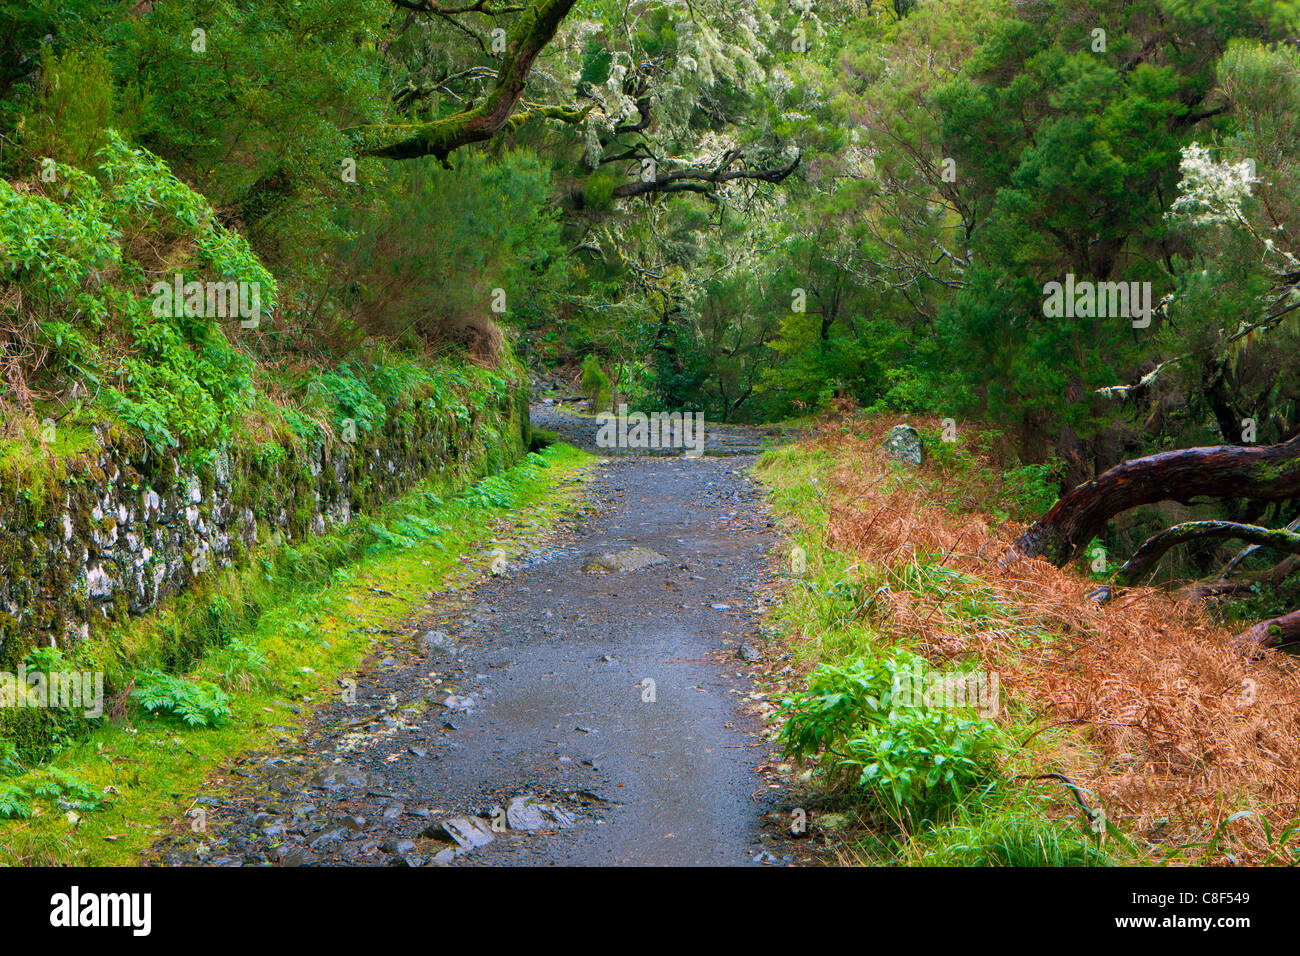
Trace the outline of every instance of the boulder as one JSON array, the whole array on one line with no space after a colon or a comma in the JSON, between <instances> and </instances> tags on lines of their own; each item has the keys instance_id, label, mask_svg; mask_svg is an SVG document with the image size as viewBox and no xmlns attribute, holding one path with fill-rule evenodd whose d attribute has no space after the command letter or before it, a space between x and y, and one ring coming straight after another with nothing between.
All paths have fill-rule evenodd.
<instances>
[{"instance_id":1,"label":"boulder","mask_svg":"<svg viewBox=\"0 0 1300 956\"><path fill-rule=\"evenodd\" d=\"M923 451L920 436L916 429L908 425L899 425L892 428L881 447L888 456L893 459L914 467L919 467L923 462Z\"/></svg>"}]
</instances>

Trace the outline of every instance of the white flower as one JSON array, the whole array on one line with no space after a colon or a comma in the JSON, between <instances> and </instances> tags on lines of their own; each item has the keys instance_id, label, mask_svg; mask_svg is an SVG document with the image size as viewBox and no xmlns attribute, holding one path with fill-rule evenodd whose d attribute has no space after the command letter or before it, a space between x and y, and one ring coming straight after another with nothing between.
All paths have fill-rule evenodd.
<instances>
[{"instance_id":1,"label":"white flower","mask_svg":"<svg viewBox=\"0 0 1300 956\"><path fill-rule=\"evenodd\" d=\"M794 82L788 73L784 69L778 68L773 70L770 76L769 88L774 97L778 99L782 97L794 87Z\"/></svg>"},{"instance_id":2,"label":"white flower","mask_svg":"<svg viewBox=\"0 0 1300 956\"><path fill-rule=\"evenodd\" d=\"M1182 177L1178 185L1179 194L1168 212L1168 217L1185 219L1194 225L1245 222L1241 208L1243 201L1251 195L1251 185L1259 180L1254 176L1254 161L1247 160L1234 164L1214 162L1208 149L1194 142L1183 149L1180 167Z\"/></svg>"}]
</instances>

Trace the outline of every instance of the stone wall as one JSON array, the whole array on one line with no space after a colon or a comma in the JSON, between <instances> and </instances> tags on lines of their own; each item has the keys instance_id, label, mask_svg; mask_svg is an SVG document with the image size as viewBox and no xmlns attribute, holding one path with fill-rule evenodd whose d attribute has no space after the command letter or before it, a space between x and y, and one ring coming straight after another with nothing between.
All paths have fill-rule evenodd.
<instances>
[{"instance_id":1,"label":"stone wall","mask_svg":"<svg viewBox=\"0 0 1300 956\"><path fill-rule=\"evenodd\" d=\"M454 489L509 466L522 454L527 420L526 395L519 391L456 417L423 401L390 416L383 429L358 435L354 443L234 446L219 452L211 464L186 468L174 454L162 454L112 428L96 432L98 449L58 464L57 476L37 481L17 475L0 475L0 665L17 663L33 644L69 646L109 622L144 613L214 570L244 563L252 552L329 530L389 502L422 480L439 475Z\"/></svg>"}]
</instances>

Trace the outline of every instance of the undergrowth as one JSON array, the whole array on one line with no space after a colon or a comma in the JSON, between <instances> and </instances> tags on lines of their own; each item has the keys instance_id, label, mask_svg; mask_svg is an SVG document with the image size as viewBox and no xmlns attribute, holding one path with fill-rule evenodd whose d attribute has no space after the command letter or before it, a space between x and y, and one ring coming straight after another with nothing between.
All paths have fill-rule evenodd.
<instances>
[{"instance_id":1,"label":"undergrowth","mask_svg":"<svg viewBox=\"0 0 1300 956\"><path fill-rule=\"evenodd\" d=\"M954 449L933 423L920 430L931 455L918 470L890 461L878 450L892 418L847 419L808 442L764 454L757 466L800 559L790 565L784 597L768 624L784 638L795 674L787 684L782 737L792 761L813 761L814 777L833 799L858 810L863 826L844 851L876 862L1049 861L1148 863L1295 862L1300 796L1288 767L1300 744L1290 731L1297 699L1295 670L1275 657L1245 658L1210 616L1172 595L1148 588L1104 607L1086 596L1110 573L1103 550L1064 570L1040 562L998 563L1024 526L988 504L1013 498L1036 513L1049 505L1044 473L1011 461L1000 467L973 426ZM895 678L918 656L950 691L970 682L1001 689L996 706L974 718L966 701L946 693L920 714L898 703Z\"/></svg>"},{"instance_id":2,"label":"undergrowth","mask_svg":"<svg viewBox=\"0 0 1300 956\"><path fill-rule=\"evenodd\" d=\"M785 637L790 657L805 676L789 689L774 719L785 756L799 765L811 762L815 778L834 802L851 810L861 826L839 852L854 862L973 866L1103 865L1112 861L1114 842L1071 815L1071 799L1062 791L1030 799L1018 779L1034 764L1020 744L1039 729L1026 711L986 698L989 678L976 658L943 662L941 673L909 646L882 631L896 599L914 593L942 603L956 630L1019 618L979 577L946 566L935 553L892 565L865 563L835 546L829 529L836 504L829 485L840 459L823 444L805 443L765 452L756 470L769 489L793 548L801 549L801 569L788 568L783 598L768 624ZM920 495L941 487L949 509L973 510L995 500L1003 505L995 522L1047 507L1056 499L1050 481L1053 466L1014 466L997 473L984 458L927 431L922 433L930 468L920 475L896 469L886 480ZM942 694L944 687L982 688L986 696L965 695ZM926 686L910 680L919 672L938 677ZM1044 636L1026 626L1026 644ZM980 443L986 451L997 436L984 436ZM980 711L992 704L995 716Z\"/></svg>"}]
</instances>

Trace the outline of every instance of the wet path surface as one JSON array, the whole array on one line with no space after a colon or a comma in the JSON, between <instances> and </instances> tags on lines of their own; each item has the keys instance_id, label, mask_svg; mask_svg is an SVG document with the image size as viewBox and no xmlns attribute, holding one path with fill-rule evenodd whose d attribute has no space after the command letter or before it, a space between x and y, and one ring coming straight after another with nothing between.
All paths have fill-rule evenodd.
<instances>
[{"instance_id":1,"label":"wet path surface","mask_svg":"<svg viewBox=\"0 0 1300 956\"><path fill-rule=\"evenodd\" d=\"M621 458L603 463L590 487L592 509L559 534L549 549L524 555L503 573L434 606L420 631L398 637L359 673L355 704L325 707L304 737L276 752L239 757L235 792L201 797L207 833L179 833L157 849L154 860L163 864L278 865L670 865L775 863L781 858L780 809L765 768L772 756L744 699L753 690L746 671L757 654L744 636L756 630L774 537L760 491L742 473L752 459ZM641 570L590 570L593 558L636 547L656 553Z\"/></svg>"},{"instance_id":2,"label":"wet path surface","mask_svg":"<svg viewBox=\"0 0 1300 956\"><path fill-rule=\"evenodd\" d=\"M598 447L596 442L599 425L595 417L572 414L547 405L535 405L530 408L530 423L536 428L553 432L570 444L596 454L607 455L649 455L678 456L682 454L682 448L666 448L661 450L604 448ZM778 426L758 426L734 425L706 422L703 427L704 437L702 452L705 456L755 455L779 442L783 433Z\"/></svg>"}]
</instances>

